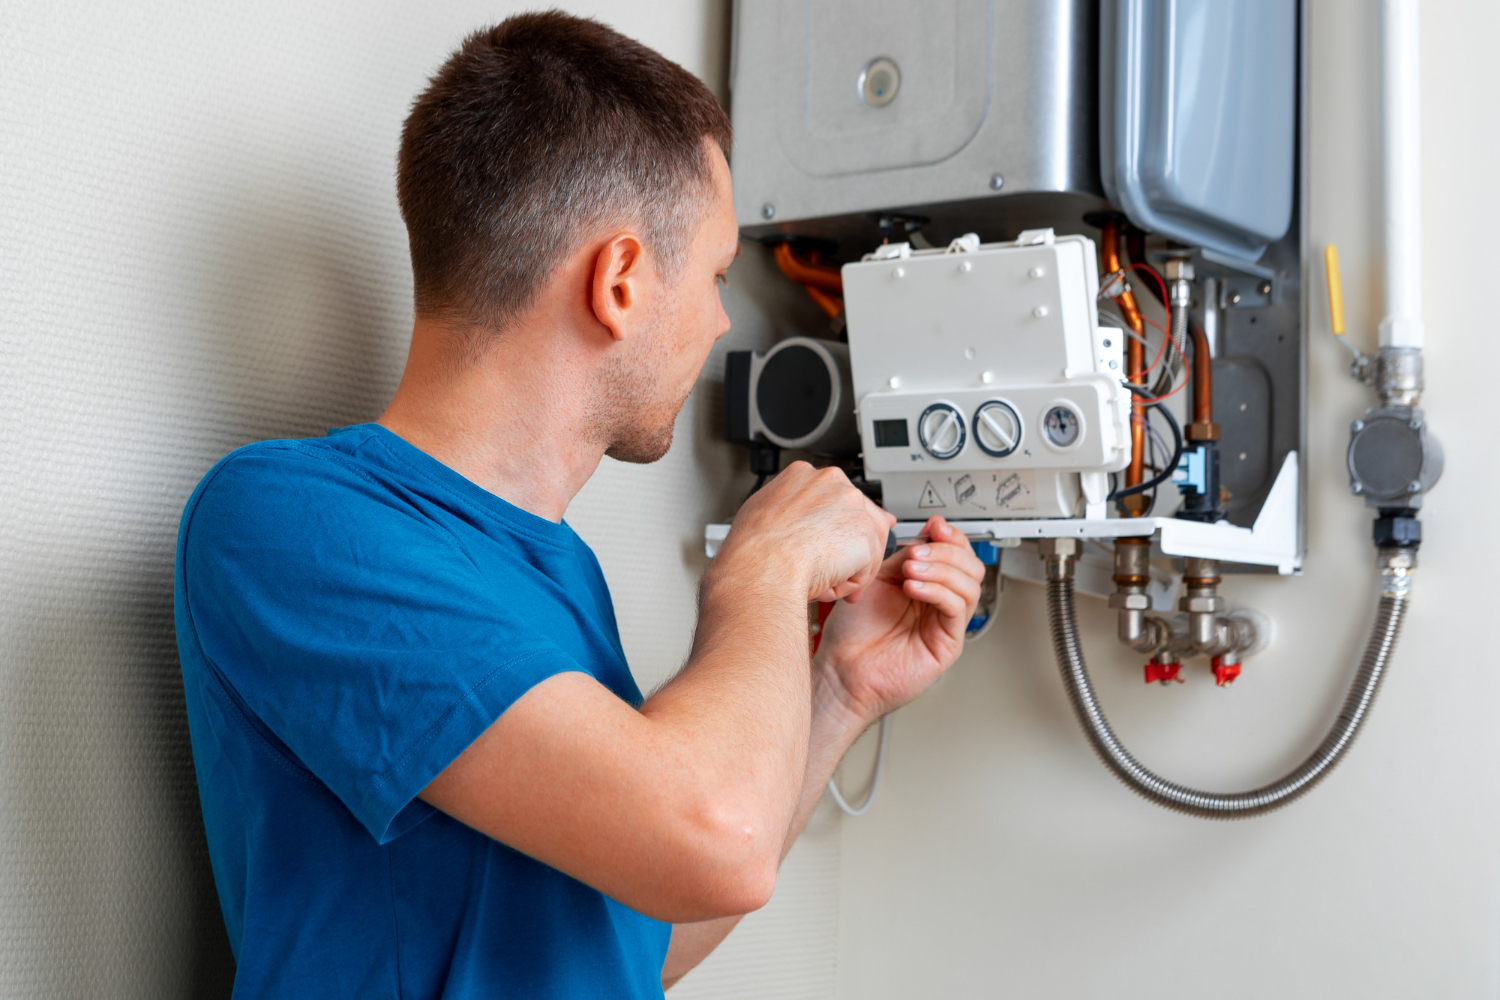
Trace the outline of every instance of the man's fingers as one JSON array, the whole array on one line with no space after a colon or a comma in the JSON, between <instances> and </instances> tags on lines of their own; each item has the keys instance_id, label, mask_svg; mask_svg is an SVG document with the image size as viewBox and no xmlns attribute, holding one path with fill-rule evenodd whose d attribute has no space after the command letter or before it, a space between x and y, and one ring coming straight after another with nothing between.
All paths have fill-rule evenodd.
<instances>
[{"instance_id":1,"label":"man's fingers","mask_svg":"<svg viewBox=\"0 0 1500 1000\"><path fill-rule=\"evenodd\" d=\"M924 527L923 534L935 541L951 543L972 551L972 546L966 535L940 515L933 515Z\"/></svg>"},{"instance_id":2,"label":"man's fingers","mask_svg":"<svg viewBox=\"0 0 1500 1000\"><path fill-rule=\"evenodd\" d=\"M980 582L956 566L943 562L909 559L903 567L906 578L940 586L956 593L970 606L976 605L980 595Z\"/></svg>"},{"instance_id":3,"label":"man's fingers","mask_svg":"<svg viewBox=\"0 0 1500 1000\"><path fill-rule=\"evenodd\" d=\"M963 596L945 586L930 581L918 579L906 579L903 584L903 592L914 601L931 605L937 610L944 620L945 629L956 638L961 638L972 615L968 603Z\"/></svg>"},{"instance_id":4,"label":"man's fingers","mask_svg":"<svg viewBox=\"0 0 1500 1000\"><path fill-rule=\"evenodd\" d=\"M910 559L931 562L941 562L953 566L977 582L982 582L986 567L971 550L947 543L929 543L912 547L907 550Z\"/></svg>"}]
</instances>

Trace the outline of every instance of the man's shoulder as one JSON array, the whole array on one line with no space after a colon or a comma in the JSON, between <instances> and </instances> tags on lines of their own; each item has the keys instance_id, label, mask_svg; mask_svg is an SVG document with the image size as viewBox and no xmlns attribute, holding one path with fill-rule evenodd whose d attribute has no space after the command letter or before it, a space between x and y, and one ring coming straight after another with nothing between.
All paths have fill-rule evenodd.
<instances>
[{"instance_id":1,"label":"man's shoulder","mask_svg":"<svg viewBox=\"0 0 1500 1000\"><path fill-rule=\"evenodd\" d=\"M185 506L182 522L184 541L190 525L195 533L207 529L211 534L232 527L253 531L284 529L313 522L329 528L356 523L402 507L378 465L361 456L359 449L333 435L321 438L264 440L239 447L218 461L204 476Z\"/></svg>"}]
</instances>

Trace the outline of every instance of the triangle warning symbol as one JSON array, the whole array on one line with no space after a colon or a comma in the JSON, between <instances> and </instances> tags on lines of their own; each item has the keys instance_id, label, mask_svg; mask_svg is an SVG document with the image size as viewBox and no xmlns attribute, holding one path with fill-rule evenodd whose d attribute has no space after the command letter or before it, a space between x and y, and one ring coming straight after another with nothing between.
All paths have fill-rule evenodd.
<instances>
[{"instance_id":1,"label":"triangle warning symbol","mask_svg":"<svg viewBox=\"0 0 1500 1000\"><path fill-rule=\"evenodd\" d=\"M922 492L917 507L922 509L944 508L946 506L930 479L926 484Z\"/></svg>"}]
</instances>

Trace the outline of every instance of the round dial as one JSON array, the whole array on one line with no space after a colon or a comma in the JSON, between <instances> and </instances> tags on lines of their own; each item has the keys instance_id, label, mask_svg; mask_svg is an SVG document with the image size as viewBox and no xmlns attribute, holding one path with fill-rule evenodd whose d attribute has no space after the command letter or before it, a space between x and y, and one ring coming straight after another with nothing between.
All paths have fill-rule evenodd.
<instances>
[{"instance_id":1,"label":"round dial","mask_svg":"<svg viewBox=\"0 0 1500 1000\"><path fill-rule=\"evenodd\" d=\"M964 417L953 405L945 403L934 403L924 410L917 422L918 437L923 448L935 458L942 460L950 459L961 452L966 442L967 434Z\"/></svg>"},{"instance_id":2,"label":"round dial","mask_svg":"<svg viewBox=\"0 0 1500 1000\"><path fill-rule=\"evenodd\" d=\"M1020 445L1022 434L1020 418L1009 404L999 400L991 400L984 403L976 410L973 420L973 426L976 443L985 454L997 458L1003 458L1013 453Z\"/></svg>"},{"instance_id":3,"label":"round dial","mask_svg":"<svg viewBox=\"0 0 1500 1000\"><path fill-rule=\"evenodd\" d=\"M1066 405L1057 405L1049 409L1043 420L1043 433L1049 443L1058 449L1067 449L1078 443L1081 433L1081 421L1076 411Z\"/></svg>"}]
</instances>

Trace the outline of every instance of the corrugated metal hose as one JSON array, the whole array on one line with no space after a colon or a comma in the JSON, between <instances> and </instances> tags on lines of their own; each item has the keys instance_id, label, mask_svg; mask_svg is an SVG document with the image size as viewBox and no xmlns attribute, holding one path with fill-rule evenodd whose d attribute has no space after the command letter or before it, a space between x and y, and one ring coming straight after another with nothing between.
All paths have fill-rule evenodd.
<instances>
[{"instance_id":1,"label":"corrugated metal hose","mask_svg":"<svg viewBox=\"0 0 1500 1000\"><path fill-rule=\"evenodd\" d=\"M1382 588L1376 619L1358 670L1338 716L1327 735L1304 762L1282 778L1256 789L1235 793L1217 793L1197 790L1166 780L1141 765L1122 744L1110 726L1094 692L1078 638L1071 565L1049 563L1047 588L1050 624L1056 656L1073 709L1098 757L1122 782L1142 796L1167 808L1205 818L1243 818L1266 813L1294 801L1321 781L1343 757L1358 734L1370 710L1395 647L1409 597L1410 565L1394 565L1386 558L1381 572Z\"/></svg>"}]
</instances>

